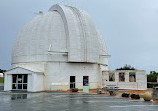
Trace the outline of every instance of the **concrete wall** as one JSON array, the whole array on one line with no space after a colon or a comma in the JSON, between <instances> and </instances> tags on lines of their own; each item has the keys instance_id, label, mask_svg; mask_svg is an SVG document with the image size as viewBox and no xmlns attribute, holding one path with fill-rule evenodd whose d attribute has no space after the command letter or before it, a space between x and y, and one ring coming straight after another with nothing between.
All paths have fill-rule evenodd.
<instances>
[{"instance_id":1,"label":"concrete wall","mask_svg":"<svg viewBox=\"0 0 158 111\"><path fill-rule=\"evenodd\" d=\"M41 74L31 73L33 74L28 74L28 80L27 87L27 91L34 92L39 91L43 91L44 87L43 86L43 75ZM6 74L5 76L4 91L8 91L12 90L12 74Z\"/></svg>"},{"instance_id":2,"label":"concrete wall","mask_svg":"<svg viewBox=\"0 0 158 111\"><path fill-rule=\"evenodd\" d=\"M4 85L4 91L7 91L12 90L12 75L9 75L5 74Z\"/></svg>"},{"instance_id":3,"label":"concrete wall","mask_svg":"<svg viewBox=\"0 0 158 111\"><path fill-rule=\"evenodd\" d=\"M113 82L109 81L109 71L104 71L103 74L103 87L109 85L115 85L119 87L119 89L127 89L142 90L146 90L147 88L147 79L146 72L143 70L120 70L118 71L114 71L115 73L115 81ZM136 74L136 82L129 82L129 72L135 72ZM119 79L119 72L125 72L125 80L124 82L120 82Z\"/></svg>"},{"instance_id":4,"label":"concrete wall","mask_svg":"<svg viewBox=\"0 0 158 111\"><path fill-rule=\"evenodd\" d=\"M41 71L43 71L44 74L41 78L41 75L37 74L32 72L32 75L29 75L28 78L28 84L32 84L33 85L28 85L28 91L38 91L49 90L47 91L54 90L69 90L70 88L70 76L76 76L76 88L83 89L83 76L89 76L90 89L94 89L102 87L101 86L101 80L102 70L108 70L108 68L107 66L89 63L76 63L58 62L44 62L38 63L38 62L36 63L25 63L13 64L13 67L22 67L27 69L36 71L37 69ZM23 72L22 70L21 74Z\"/></svg>"},{"instance_id":5,"label":"concrete wall","mask_svg":"<svg viewBox=\"0 0 158 111\"><path fill-rule=\"evenodd\" d=\"M44 78L45 88L47 90L53 90L53 88L54 88L59 90L63 87L62 91L63 90L69 90L70 82L70 76L76 76L76 88L83 89L83 76L89 76L90 89L95 89L101 87L101 82L99 77L100 73L100 68L98 64L94 64L78 63L57 63L49 62L51 63L47 63L45 71L45 80ZM62 84L67 85L65 86L60 86ZM52 84L56 85L58 86L52 86ZM59 89L57 87L59 86Z\"/></svg>"},{"instance_id":6,"label":"concrete wall","mask_svg":"<svg viewBox=\"0 0 158 111\"><path fill-rule=\"evenodd\" d=\"M90 89L94 89L102 87L101 86L101 78L102 70L108 70L107 66L100 65L96 64L82 63L75 63L57 62L49 62L45 63L41 63L41 66L36 63L28 64L27 63L19 64L14 65L14 67L21 66L24 68L16 68L11 70L6 73L5 88L6 91L11 90L12 90L12 74L28 74L28 86L27 90L30 91L41 91L45 90L49 91L54 90L69 90L70 88L70 76L75 76L76 78L76 88L83 89L83 76L89 76L89 83ZM44 73L37 73L27 70L28 69L33 70L28 66L33 66L33 68L38 69L44 70Z\"/></svg>"},{"instance_id":7,"label":"concrete wall","mask_svg":"<svg viewBox=\"0 0 158 111\"><path fill-rule=\"evenodd\" d=\"M43 91L44 89L44 85L43 74L33 74L32 77L32 84L33 88L32 86L32 91Z\"/></svg>"},{"instance_id":8,"label":"concrete wall","mask_svg":"<svg viewBox=\"0 0 158 111\"><path fill-rule=\"evenodd\" d=\"M30 92L39 91L43 91L44 87L43 86L43 73L36 73L23 68L18 67L16 68L15 68L11 70L6 72L5 75L4 87L4 91L7 91L12 90L12 75L15 74L27 74L28 76L27 91L32 91Z\"/></svg>"}]
</instances>

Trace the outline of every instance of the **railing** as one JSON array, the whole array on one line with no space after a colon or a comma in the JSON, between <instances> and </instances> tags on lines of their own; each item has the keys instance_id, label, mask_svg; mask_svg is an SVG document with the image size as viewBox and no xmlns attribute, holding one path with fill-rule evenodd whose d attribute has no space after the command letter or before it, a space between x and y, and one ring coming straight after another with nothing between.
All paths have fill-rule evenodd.
<instances>
[{"instance_id":1,"label":"railing","mask_svg":"<svg viewBox=\"0 0 158 111\"><path fill-rule=\"evenodd\" d=\"M109 92L111 96L112 95L116 95L116 91L117 92L119 87L118 87L115 85L105 85L107 86L102 88L102 89L104 92L104 94L106 90L106 93Z\"/></svg>"},{"instance_id":2,"label":"railing","mask_svg":"<svg viewBox=\"0 0 158 111\"><path fill-rule=\"evenodd\" d=\"M75 88L75 82L70 82L70 88Z\"/></svg>"},{"instance_id":3,"label":"railing","mask_svg":"<svg viewBox=\"0 0 158 111\"><path fill-rule=\"evenodd\" d=\"M103 90L107 90L105 91L112 90L118 90L118 88L120 88L115 85L108 85L104 87L103 86Z\"/></svg>"}]
</instances>

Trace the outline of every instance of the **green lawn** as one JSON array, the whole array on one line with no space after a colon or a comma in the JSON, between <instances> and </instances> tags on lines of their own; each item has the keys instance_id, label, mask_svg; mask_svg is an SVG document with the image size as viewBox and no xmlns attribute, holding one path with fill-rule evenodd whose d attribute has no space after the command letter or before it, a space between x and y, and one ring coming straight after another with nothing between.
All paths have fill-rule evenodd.
<instances>
[{"instance_id":1,"label":"green lawn","mask_svg":"<svg viewBox=\"0 0 158 111\"><path fill-rule=\"evenodd\" d=\"M0 78L0 83L4 83L4 78Z\"/></svg>"}]
</instances>

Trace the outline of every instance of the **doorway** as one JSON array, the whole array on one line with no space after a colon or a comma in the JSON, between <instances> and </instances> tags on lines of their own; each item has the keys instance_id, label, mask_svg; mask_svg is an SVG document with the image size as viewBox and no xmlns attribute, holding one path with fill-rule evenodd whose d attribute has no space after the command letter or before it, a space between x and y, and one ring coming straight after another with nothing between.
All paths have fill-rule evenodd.
<instances>
[{"instance_id":1,"label":"doorway","mask_svg":"<svg viewBox=\"0 0 158 111\"><path fill-rule=\"evenodd\" d=\"M70 89L75 88L75 76L70 76Z\"/></svg>"},{"instance_id":2,"label":"doorway","mask_svg":"<svg viewBox=\"0 0 158 111\"><path fill-rule=\"evenodd\" d=\"M28 82L27 78L28 80L28 75L27 74L23 75L25 74L16 74L12 75L12 90L27 90L27 80Z\"/></svg>"}]
</instances>

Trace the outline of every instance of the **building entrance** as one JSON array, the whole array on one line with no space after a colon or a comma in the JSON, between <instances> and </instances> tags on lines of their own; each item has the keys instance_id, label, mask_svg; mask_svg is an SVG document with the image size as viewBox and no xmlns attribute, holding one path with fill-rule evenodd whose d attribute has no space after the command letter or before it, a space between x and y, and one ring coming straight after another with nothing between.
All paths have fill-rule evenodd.
<instances>
[{"instance_id":1,"label":"building entrance","mask_svg":"<svg viewBox=\"0 0 158 111\"><path fill-rule=\"evenodd\" d=\"M75 88L75 76L70 76L70 89Z\"/></svg>"},{"instance_id":2,"label":"building entrance","mask_svg":"<svg viewBox=\"0 0 158 111\"><path fill-rule=\"evenodd\" d=\"M27 80L28 82L27 78L28 80L28 75L27 74L23 75L25 74L14 74L16 75L12 75L12 90L27 90Z\"/></svg>"}]
</instances>

